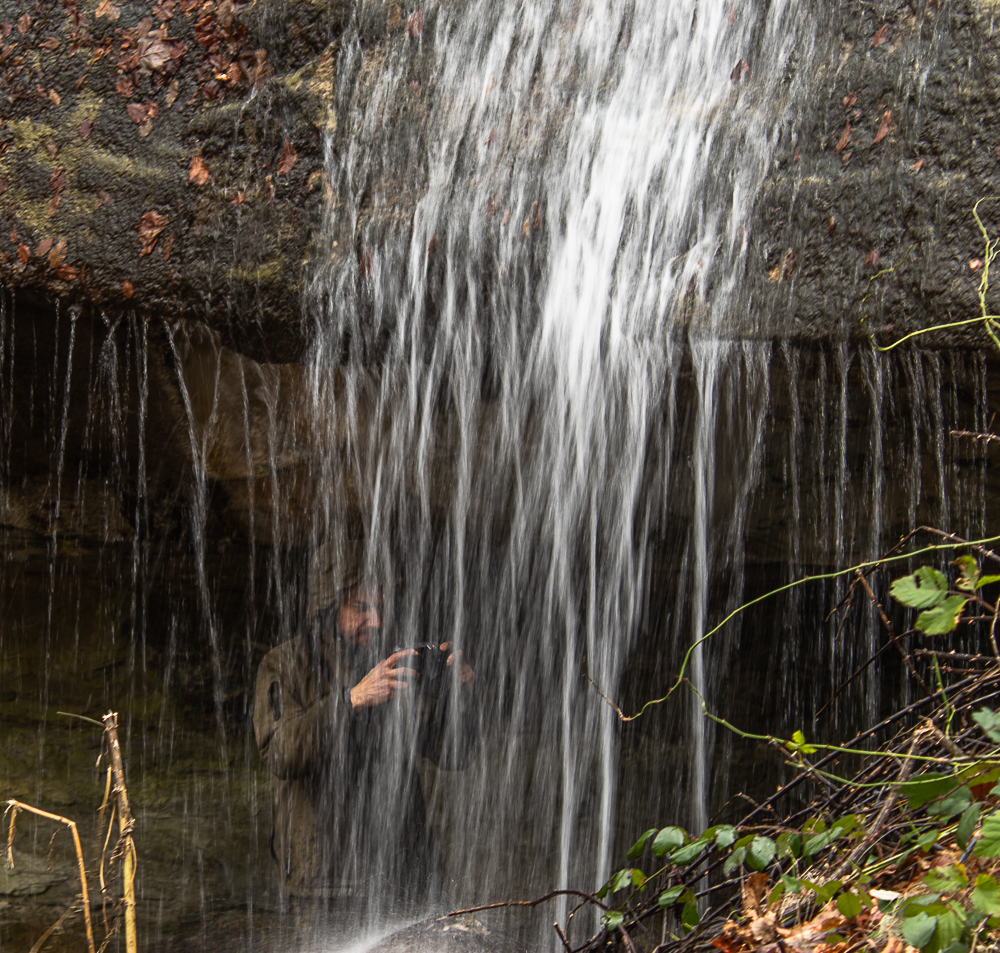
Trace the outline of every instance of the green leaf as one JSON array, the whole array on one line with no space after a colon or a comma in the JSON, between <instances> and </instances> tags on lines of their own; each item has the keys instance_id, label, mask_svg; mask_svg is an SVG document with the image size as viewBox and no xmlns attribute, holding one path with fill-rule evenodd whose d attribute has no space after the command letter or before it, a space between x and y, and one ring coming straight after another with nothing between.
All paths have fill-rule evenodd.
<instances>
[{"instance_id":1,"label":"green leaf","mask_svg":"<svg viewBox=\"0 0 1000 953\"><path fill-rule=\"evenodd\" d=\"M928 566L921 566L911 575L898 578L890 585L890 594L899 602L908 607L923 609L939 605L946 598L948 587L947 579L943 573Z\"/></svg>"},{"instance_id":2,"label":"green leaf","mask_svg":"<svg viewBox=\"0 0 1000 953\"><path fill-rule=\"evenodd\" d=\"M677 847L683 845L685 838L685 833L680 827L665 827L659 831L654 840L652 848L652 853L656 856L662 856Z\"/></svg>"},{"instance_id":3,"label":"green leaf","mask_svg":"<svg viewBox=\"0 0 1000 953\"><path fill-rule=\"evenodd\" d=\"M791 742L786 742L785 745L790 751L798 751L804 754L811 754L816 752L817 748L811 745L807 744L804 734L801 730L796 730L793 734Z\"/></svg>"},{"instance_id":4,"label":"green leaf","mask_svg":"<svg viewBox=\"0 0 1000 953\"><path fill-rule=\"evenodd\" d=\"M650 837L657 833L657 829L650 829L641 835L639 839L635 842L629 850L627 855L628 859L633 860L638 859L644 852L646 843Z\"/></svg>"},{"instance_id":5,"label":"green leaf","mask_svg":"<svg viewBox=\"0 0 1000 953\"><path fill-rule=\"evenodd\" d=\"M841 894L837 899L837 907L841 914L849 920L853 919L861 913L862 907L861 901L857 895L851 892L846 892Z\"/></svg>"},{"instance_id":6,"label":"green leaf","mask_svg":"<svg viewBox=\"0 0 1000 953\"><path fill-rule=\"evenodd\" d=\"M980 803L972 803L964 812L958 824L956 832L956 838L961 848L966 848L971 840L979 820L980 808Z\"/></svg>"},{"instance_id":7,"label":"green leaf","mask_svg":"<svg viewBox=\"0 0 1000 953\"><path fill-rule=\"evenodd\" d=\"M678 900L685 889L683 885L675 885L661 893L658 899L658 905L660 909L665 909L671 906Z\"/></svg>"},{"instance_id":8,"label":"green leaf","mask_svg":"<svg viewBox=\"0 0 1000 953\"><path fill-rule=\"evenodd\" d=\"M1000 743L1000 715L993 711L984 708L972 715L973 719L990 739L996 743Z\"/></svg>"},{"instance_id":9,"label":"green leaf","mask_svg":"<svg viewBox=\"0 0 1000 953\"><path fill-rule=\"evenodd\" d=\"M973 850L974 856L979 857L992 858L1000 855L1000 814L992 813L983 820L980 835Z\"/></svg>"},{"instance_id":10,"label":"green leaf","mask_svg":"<svg viewBox=\"0 0 1000 953\"><path fill-rule=\"evenodd\" d=\"M934 635L945 634L954 630L968 599L958 595L947 597L941 604L920 613L915 622L915 627L928 635Z\"/></svg>"},{"instance_id":11,"label":"green leaf","mask_svg":"<svg viewBox=\"0 0 1000 953\"><path fill-rule=\"evenodd\" d=\"M972 798L970 789L964 784L950 792L944 797L929 804L926 811L930 814L948 818L964 812L970 804Z\"/></svg>"},{"instance_id":12,"label":"green leaf","mask_svg":"<svg viewBox=\"0 0 1000 953\"><path fill-rule=\"evenodd\" d=\"M810 857L816 853L826 848L835 838L835 831L828 830L814 835L804 840L802 853L806 857Z\"/></svg>"},{"instance_id":13,"label":"green leaf","mask_svg":"<svg viewBox=\"0 0 1000 953\"><path fill-rule=\"evenodd\" d=\"M976 588L980 589L987 585L989 585L1000 581L1000 575L987 575L980 578L976 584Z\"/></svg>"},{"instance_id":14,"label":"green leaf","mask_svg":"<svg viewBox=\"0 0 1000 953\"><path fill-rule=\"evenodd\" d=\"M610 889L611 881L609 880L597 891L595 895L597 899L601 900L605 899L608 895Z\"/></svg>"},{"instance_id":15,"label":"green leaf","mask_svg":"<svg viewBox=\"0 0 1000 953\"><path fill-rule=\"evenodd\" d=\"M715 838L715 843L718 848L725 848L731 845L735 841L737 832L735 827L730 825L721 825L716 829Z\"/></svg>"},{"instance_id":16,"label":"green leaf","mask_svg":"<svg viewBox=\"0 0 1000 953\"><path fill-rule=\"evenodd\" d=\"M739 847L734 849L730 855L726 859L723 865L723 872L728 875L743 863L746 857L747 847Z\"/></svg>"},{"instance_id":17,"label":"green leaf","mask_svg":"<svg viewBox=\"0 0 1000 953\"><path fill-rule=\"evenodd\" d=\"M670 861L677 865L681 865L688 864L696 858L703 852L707 845L706 841L699 839L692 842L686 846L674 851L670 856Z\"/></svg>"},{"instance_id":18,"label":"green leaf","mask_svg":"<svg viewBox=\"0 0 1000 953\"><path fill-rule=\"evenodd\" d=\"M921 949L928 944L936 929L938 920L937 916L930 916L925 913L920 913L904 920L902 926L903 936L907 943L917 948Z\"/></svg>"},{"instance_id":19,"label":"green leaf","mask_svg":"<svg viewBox=\"0 0 1000 953\"><path fill-rule=\"evenodd\" d=\"M769 893L767 901L768 907L770 907L777 903L782 897L786 891L787 887L782 878Z\"/></svg>"},{"instance_id":20,"label":"green leaf","mask_svg":"<svg viewBox=\"0 0 1000 953\"><path fill-rule=\"evenodd\" d=\"M977 876L971 898L974 907L985 914L993 916L1000 916L1000 886L992 876L982 874Z\"/></svg>"},{"instance_id":21,"label":"green leaf","mask_svg":"<svg viewBox=\"0 0 1000 953\"><path fill-rule=\"evenodd\" d=\"M838 880L831 880L825 884L819 885L813 887L817 904L821 906L825 905L843 886L842 881Z\"/></svg>"},{"instance_id":22,"label":"green leaf","mask_svg":"<svg viewBox=\"0 0 1000 953\"><path fill-rule=\"evenodd\" d=\"M797 859L801 854L802 850L802 839L801 835L784 832L777 839L778 852L782 856L790 856Z\"/></svg>"},{"instance_id":23,"label":"green leaf","mask_svg":"<svg viewBox=\"0 0 1000 953\"><path fill-rule=\"evenodd\" d=\"M689 932L699 925L700 918L696 901L690 901L682 908L681 923L685 930Z\"/></svg>"},{"instance_id":24,"label":"green leaf","mask_svg":"<svg viewBox=\"0 0 1000 953\"><path fill-rule=\"evenodd\" d=\"M632 886L639 890L643 889L648 879L641 870L633 867L631 874Z\"/></svg>"},{"instance_id":25,"label":"green leaf","mask_svg":"<svg viewBox=\"0 0 1000 953\"><path fill-rule=\"evenodd\" d=\"M839 819L831 826L831 830L837 831L840 836L848 833L853 830L858 828L862 820L859 814L850 814Z\"/></svg>"},{"instance_id":26,"label":"green leaf","mask_svg":"<svg viewBox=\"0 0 1000 953\"><path fill-rule=\"evenodd\" d=\"M959 575L956 581L956 587L961 590L971 592L976 590L980 572L979 567L975 559L969 555L964 555L959 557L951 564L959 567Z\"/></svg>"},{"instance_id":27,"label":"green leaf","mask_svg":"<svg viewBox=\"0 0 1000 953\"><path fill-rule=\"evenodd\" d=\"M938 949L944 951L961 938L965 932L966 926L964 918L953 910L949 910L938 917L935 939Z\"/></svg>"},{"instance_id":28,"label":"green leaf","mask_svg":"<svg viewBox=\"0 0 1000 953\"><path fill-rule=\"evenodd\" d=\"M759 835L754 838L747 851L747 862L754 870L763 871L774 858L776 854L776 843L768 837Z\"/></svg>"},{"instance_id":29,"label":"green leaf","mask_svg":"<svg viewBox=\"0 0 1000 953\"><path fill-rule=\"evenodd\" d=\"M929 772L900 785L899 790L908 800L908 807L916 809L931 801L942 797L955 787L956 781L955 776Z\"/></svg>"},{"instance_id":30,"label":"green leaf","mask_svg":"<svg viewBox=\"0 0 1000 953\"><path fill-rule=\"evenodd\" d=\"M940 836L940 831L936 829L932 829L917 838L916 845L921 849L925 850L932 845L937 842Z\"/></svg>"},{"instance_id":31,"label":"green leaf","mask_svg":"<svg viewBox=\"0 0 1000 953\"><path fill-rule=\"evenodd\" d=\"M968 878L963 867L958 864L932 869L921 879L931 890L941 893L951 893L965 888L968 884Z\"/></svg>"},{"instance_id":32,"label":"green leaf","mask_svg":"<svg viewBox=\"0 0 1000 953\"><path fill-rule=\"evenodd\" d=\"M797 878L789 874L781 874L781 881L790 893L800 893L802 889L802 882Z\"/></svg>"},{"instance_id":33,"label":"green leaf","mask_svg":"<svg viewBox=\"0 0 1000 953\"><path fill-rule=\"evenodd\" d=\"M620 911L609 911L601 917L602 924L610 931L615 930L623 922L624 914Z\"/></svg>"}]
</instances>

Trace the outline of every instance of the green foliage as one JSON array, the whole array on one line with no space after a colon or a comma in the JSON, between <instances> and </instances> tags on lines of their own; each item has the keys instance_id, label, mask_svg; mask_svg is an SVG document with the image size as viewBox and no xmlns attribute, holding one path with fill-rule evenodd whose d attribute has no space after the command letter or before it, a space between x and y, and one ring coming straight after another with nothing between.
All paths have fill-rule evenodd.
<instances>
[{"instance_id":1,"label":"green foliage","mask_svg":"<svg viewBox=\"0 0 1000 953\"><path fill-rule=\"evenodd\" d=\"M995 743L1000 744L1000 714L984 708L972 715L973 720L977 723L989 739Z\"/></svg>"},{"instance_id":2,"label":"green foliage","mask_svg":"<svg viewBox=\"0 0 1000 953\"><path fill-rule=\"evenodd\" d=\"M944 574L937 570L927 566L921 566L911 575L898 578L890 585L890 594L900 603L911 608L925 609L940 605L948 595L948 582Z\"/></svg>"}]
</instances>

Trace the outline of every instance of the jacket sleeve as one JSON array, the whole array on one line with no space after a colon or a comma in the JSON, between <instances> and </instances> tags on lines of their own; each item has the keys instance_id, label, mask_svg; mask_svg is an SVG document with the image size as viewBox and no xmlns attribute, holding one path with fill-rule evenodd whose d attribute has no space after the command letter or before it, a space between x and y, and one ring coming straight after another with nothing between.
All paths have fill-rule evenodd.
<instances>
[{"instance_id":1,"label":"jacket sleeve","mask_svg":"<svg viewBox=\"0 0 1000 953\"><path fill-rule=\"evenodd\" d=\"M454 771L466 769L471 763L476 752L478 738L476 708L474 703L453 713L449 711L451 707L445 699L421 698L422 708L421 717L423 724L421 754L434 762L440 769Z\"/></svg>"},{"instance_id":2,"label":"jacket sleeve","mask_svg":"<svg viewBox=\"0 0 1000 953\"><path fill-rule=\"evenodd\" d=\"M293 683L293 676L284 653L273 651L263 659L258 670L253 721L258 748L272 775L285 780L297 779L324 767L339 763L346 753L351 714L341 692L336 690L310 704L304 704Z\"/></svg>"}]
</instances>

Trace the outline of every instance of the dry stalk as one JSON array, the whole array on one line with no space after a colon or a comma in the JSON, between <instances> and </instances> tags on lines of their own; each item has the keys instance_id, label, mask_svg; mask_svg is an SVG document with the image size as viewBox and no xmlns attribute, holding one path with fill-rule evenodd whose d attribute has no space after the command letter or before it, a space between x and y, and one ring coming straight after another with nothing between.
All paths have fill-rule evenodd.
<instances>
[{"instance_id":1,"label":"dry stalk","mask_svg":"<svg viewBox=\"0 0 1000 953\"><path fill-rule=\"evenodd\" d=\"M112 855L113 860L117 854L122 856L124 917L126 945L126 953L136 953L135 900L135 885L136 853L131 834L134 822L131 816L117 731L117 712L109 712L102 717L107 735L110 765L114 775L114 790L119 828L119 840Z\"/></svg>"}]
</instances>

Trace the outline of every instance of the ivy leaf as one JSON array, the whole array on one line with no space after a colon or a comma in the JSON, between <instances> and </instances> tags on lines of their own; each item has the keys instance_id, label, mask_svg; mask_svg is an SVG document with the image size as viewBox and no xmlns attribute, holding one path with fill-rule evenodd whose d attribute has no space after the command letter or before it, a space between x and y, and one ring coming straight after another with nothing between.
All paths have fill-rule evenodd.
<instances>
[{"instance_id":1,"label":"ivy leaf","mask_svg":"<svg viewBox=\"0 0 1000 953\"><path fill-rule=\"evenodd\" d=\"M734 850L725 861L723 867L724 873L728 875L743 863L746 857L747 847L739 847Z\"/></svg>"},{"instance_id":2,"label":"ivy leaf","mask_svg":"<svg viewBox=\"0 0 1000 953\"><path fill-rule=\"evenodd\" d=\"M629 850L627 856L629 860L634 860L640 857L644 852L647 841L652 836L657 833L657 829L650 829L643 833L637 841L632 846Z\"/></svg>"},{"instance_id":3,"label":"ivy leaf","mask_svg":"<svg viewBox=\"0 0 1000 953\"><path fill-rule=\"evenodd\" d=\"M971 899L975 909L992 916L1000 916L1000 886L992 876L982 874L977 876Z\"/></svg>"},{"instance_id":4,"label":"ivy leaf","mask_svg":"<svg viewBox=\"0 0 1000 953\"><path fill-rule=\"evenodd\" d=\"M978 802L970 805L964 812L958 824L956 832L956 838L961 848L966 848L971 840L979 819L980 809L980 805Z\"/></svg>"},{"instance_id":5,"label":"ivy leaf","mask_svg":"<svg viewBox=\"0 0 1000 953\"><path fill-rule=\"evenodd\" d=\"M679 848L670 855L670 859L674 864L681 865L688 864L702 853L708 842L699 838L685 847Z\"/></svg>"},{"instance_id":6,"label":"ivy leaf","mask_svg":"<svg viewBox=\"0 0 1000 953\"><path fill-rule=\"evenodd\" d=\"M736 840L736 827L729 825L721 825L716 829L715 838L715 845L720 848L724 848L729 846Z\"/></svg>"},{"instance_id":7,"label":"ivy leaf","mask_svg":"<svg viewBox=\"0 0 1000 953\"><path fill-rule=\"evenodd\" d=\"M964 555L957 558L952 564L959 568L959 575L956 581L956 587L961 590L971 592L976 590L978 581L980 574L979 566L974 558L968 555Z\"/></svg>"},{"instance_id":8,"label":"ivy leaf","mask_svg":"<svg viewBox=\"0 0 1000 953\"><path fill-rule=\"evenodd\" d=\"M984 708L972 715L973 719L990 739L996 743L1000 744L1000 715L988 709Z\"/></svg>"},{"instance_id":9,"label":"ivy leaf","mask_svg":"<svg viewBox=\"0 0 1000 953\"><path fill-rule=\"evenodd\" d=\"M928 566L921 566L911 575L898 578L890 585L890 593L894 599L904 605L913 608L924 609L939 605L946 598L948 587L947 578L939 571Z\"/></svg>"},{"instance_id":10,"label":"ivy leaf","mask_svg":"<svg viewBox=\"0 0 1000 953\"><path fill-rule=\"evenodd\" d=\"M1000 855L1000 814L994 813L985 818L982 825L980 836L973 850L974 856L979 857L992 858Z\"/></svg>"},{"instance_id":11,"label":"ivy leaf","mask_svg":"<svg viewBox=\"0 0 1000 953\"><path fill-rule=\"evenodd\" d=\"M689 932L699 925L700 918L696 901L689 901L683 908L681 918L682 925L687 932Z\"/></svg>"},{"instance_id":12,"label":"ivy leaf","mask_svg":"<svg viewBox=\"0 0 1000 953\"><path fill-rule=\"evenodd\" d=\"M922 949L931 939L937 926L938 918L924 913L919 913L914 916L906 918L903 922L902 927L903 936L909 945Z\"/></svg>"},{"instance_id":13,"label":"ivy leaf","mask_svg":"<svg viewBox=\"0 0 1000 953\"><path fill-rule=\"evenodd\" d=\"M771 839L759 834L751 843L748 849L747 858L749 864L754 870L763 871L776 855L776 843Z\"/></svg>"},{"instance_id":14,"label":"ivy leaf","mask_svg":"<svg viewBox=\"0 0 1000 953\"><path fill-rule=\"evenodd\" d=\"M946 597L943 602L936 606L920 613L915 622L915 627L928 635L934 635L945 634L954 630L967 601L965 597L955 595Z\"/></svg>"},{"instance_id":15,"label":"ivy leaf","mask_svg":"<svg viewBox=\"0 0 1000 953\"><path fill-rule=\"evenodd\" d=\"M683 845L685 837L685 833L680 827L667 827L660 830L653 841L652 852L655 856L662 856L676 847Z\"/></svg>"},{"instance_id":16,"label":"ivy leaf","mask_svg":"<svg viewBox=\"0 0 1000 953\"><path fill-rule=\"evenodd\" d=\"M849 920L853 919L861 913L862 907L861 901L857 895L851 892L844 892L837 899L837 907L841 914Z\"/></svg>"},{"instance_id":17,"label":"ivy leaf","mask_svg":"<svg viewBox=\"0 0 1000 953\"><path fill-rule=\"evenodd\" d=\"M676 885L659 894L658 905L661 910L672 906L679 898L685 889L683 885Z\"/></svg>"}]
</instances>

